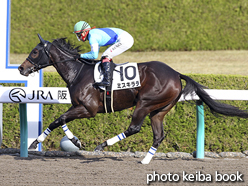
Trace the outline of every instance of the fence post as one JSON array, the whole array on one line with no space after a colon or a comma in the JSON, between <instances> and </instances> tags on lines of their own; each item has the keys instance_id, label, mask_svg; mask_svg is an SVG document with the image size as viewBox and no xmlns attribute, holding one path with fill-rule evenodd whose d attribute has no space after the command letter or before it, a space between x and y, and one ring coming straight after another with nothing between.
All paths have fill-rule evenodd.
<instances>
[{"instance_id":1,"label":"fence post","mask_svg":"<svg viewBox=\"0 0 248 186\"><path fill-rule=\"evenodd\" d=\"M204 117L204 111L203 102L201 100L197 100L196 102L197 118L197 139L196 154L196 158L204 158L204 148L205 138L205 134Z\"/></svg>"},{"instance_id":2,"label":"fence post","mask_svg":"<svg viewBox=\"0 0 248 186\"><path fill-rule=\"evenodd\" d=\"M2 124L2 118L3 120L2 115L3 109L3 105L4 104L0 103L0 147L1 149L2 139L3 134L2 131L3 131Z\"/></svg>"},{"instance_id":3,"label":"fence post","mask_svg":"<svg viewBox=\"0 0 248 186\"><path fill-rule=\"evenodd\" d=\"M2 115L3 109L3 105L4 104L0 103L0 147L1 149L2 140L3 136L2 138L3 135L2 130L3 132L2 123L2 118L3 120ZM4 86L0 85L0 88Z\"/></svg>"},{"instance_id":4,"label":"fence post","mask_svg":"<svg viewBox=\"0 0 248 186\"><path fill-rule=\"evenodd\" d=\"M23 104L19 104L20 121L20 157L28 157L28 133L27 116L27 104L21 103Z\"/></svg>"}]
</instances>

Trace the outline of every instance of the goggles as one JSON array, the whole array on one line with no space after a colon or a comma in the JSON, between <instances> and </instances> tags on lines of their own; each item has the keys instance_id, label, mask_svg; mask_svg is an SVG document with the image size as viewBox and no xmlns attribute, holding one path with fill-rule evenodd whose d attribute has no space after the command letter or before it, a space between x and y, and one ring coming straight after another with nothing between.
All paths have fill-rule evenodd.
<instances>
[{"instance_id":1,"label":"goggles","mask_svg":"<svg viewBox=\"0 0 248 186\"><path fill-rule=\"evenodd\" d=\"M76 38L77 36L78 41L80 41L80 38L82 33L80 32L81 33L76 33Z\"/></svg>"},{"instance_id":2,"label":"goggles","mask_svg":"<svg viewBox=\"0 0 248 186\"><path fill-rule=\"evenodd\" d=\"M78 40L81 41L80 38L82 34L82 32L87 31L84 37L83 38L83 39L87 37L88 33L91 29L92 28L87 28L87 29L76 31L73 32L75 33ZM94 27L93 26L93 28L94 28Z\"/></svg>"}]
</instances>

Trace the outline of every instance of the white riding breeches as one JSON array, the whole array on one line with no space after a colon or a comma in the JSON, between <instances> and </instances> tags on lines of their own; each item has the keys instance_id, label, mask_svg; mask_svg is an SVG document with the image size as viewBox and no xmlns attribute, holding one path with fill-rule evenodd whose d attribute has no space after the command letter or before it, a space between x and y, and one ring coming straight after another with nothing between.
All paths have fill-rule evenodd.
<instances>
[{"instance_id":1,"label":"white riding breeches","mask_svg":"<svg viewBox=\"0 0 248 186\"><path fill-rule=\"evenodd\" d=\"M124 31L124 32L120 34L117 40L117 42L110 46L102 55L102 56L106 56L110 59L111 59L116 56L122 53L132 47L133 43L134 43L134 39L133 38L128 32Z\"/></svg>"}]
</instances>

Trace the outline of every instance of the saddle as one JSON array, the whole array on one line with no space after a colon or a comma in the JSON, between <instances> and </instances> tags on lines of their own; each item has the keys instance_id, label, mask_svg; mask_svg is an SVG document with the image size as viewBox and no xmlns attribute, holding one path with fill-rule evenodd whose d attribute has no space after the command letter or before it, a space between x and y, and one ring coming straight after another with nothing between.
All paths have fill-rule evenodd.
<instances>
[{"instance_id":1,"label":"saddle","mask_svg":"<svg viewBox=\"0 0 248 186\"><path fill-rule=\"evenodd\" d=\"M113 99L112 95L113 95L112 85L113 75L113 71L116 65L116 63L115 65L111 59L110 66L110 86L107 87L107 88L99 86L98 86L99 88L104 90L104 103L105 111L106 113L113 112L114 112L113 107ZM83 63L90 65L93 65L98 66L98 71L100 72L100 76L104 74L102 72L104 71L102 66L99 64L101 64L101 60L96 60L80 58L78 60Z\"/></svg>"},{"instance_id":2,"label":"saddle","mask_svg":"<svg viewBox=\"0 0 248 186\"><path fill-rule=\"evenodd\" d=\"M137 63L130 63L128 62L120 64L116 64L112 62L110 62L110 86L104 87L106 86L99 86L99 90L100 89L104 91L104 103L105 111L106 113L113 112L114 112L113 105L113 91L118 90L126 89L135 88L140 86L140 78L138 70ZM103 78L103 70L101 65L101 62L97 62L95 66L94 73L94 78L95 82L101 82Z\"/></svg>"},{"instance_id":3,"label":"saddle","mask_svg":"<svg viewBox=\"0 0 248 186\"><path fill-rule=\"evenodd\" d=\"M99 88L104 90L104 104L105 112L108 113L113 112L114 114L113 103L113 91L112 87L113 79L113 75L114 73L112 72L116 71L120 73L122 77L123 75L123 73L115 69L115 67L119 65L120 66L124 64L117 64L113 63L113 60L111 60L110 63L110 85L105 87L106 86L99 86ZM98 65L98 71L100 72L100 76L103 75L104 70L102 66L103 65ZM127 62L128 63L123 63L125 64L129 63Z\"/></svg>"},{"instance_id":4,"label":"saddle","mask_svg":"<svg viewBox=\"0 0 248 186\"><path fill-rule=\"evenodd\" d=\"M113 105L113 91L118 90L135 88L140 87L140 78L137 63L130 63L128 62L120 64L116 64L111 61L110 64L110 86L105 87L103 86L98 86L98 88L104 91L104 105L105 111L106 113L113 112L114 112ZM89 65L94 65L94 78L95 82L101 82L103 78L103 71L100 60L89 60L81 58L80 57L80 61Z\"/></svg>"}]
</instances>

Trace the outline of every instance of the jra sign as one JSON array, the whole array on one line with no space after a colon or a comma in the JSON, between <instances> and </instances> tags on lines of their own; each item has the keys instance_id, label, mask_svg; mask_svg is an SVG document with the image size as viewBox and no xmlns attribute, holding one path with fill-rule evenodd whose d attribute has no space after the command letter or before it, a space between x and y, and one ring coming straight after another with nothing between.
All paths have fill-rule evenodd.
<instances>
[{"instance_id":1,"label":"jra sign","mask_svg":"<svg viewBox=\"0 0 248 186\"><path fill-rule=\"evenodd\" d=\"M0 102L3 103L37 103L54 104L58 103L63 104L71 104L70 94L68 89L63 87L40 87L36 88L30 87L1 87L0 90Z\"/></svg>"}]
</instances>

